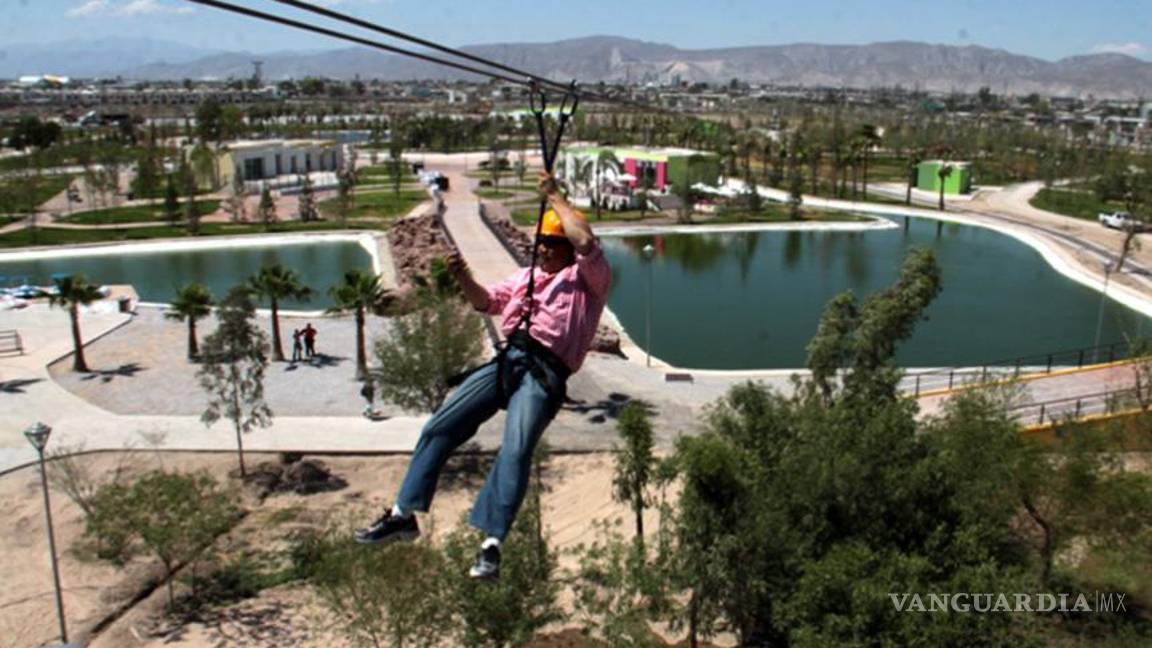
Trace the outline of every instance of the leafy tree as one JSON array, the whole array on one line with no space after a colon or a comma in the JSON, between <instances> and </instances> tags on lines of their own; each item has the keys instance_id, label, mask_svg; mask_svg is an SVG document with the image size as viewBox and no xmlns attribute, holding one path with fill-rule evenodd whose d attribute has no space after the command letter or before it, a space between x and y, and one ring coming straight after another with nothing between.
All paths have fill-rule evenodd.
<instances>
[{"instance_id":1,"label":"leafy tree","mask_svg":"<svg viewBox=\"0 0 1152 648\"><path fill-rule=\"evenodd\" d=\"M1115 454L1108 451L1107 435L1093 434L1080 429L1062 432L1063 442L1054 450L1033 440L1021 439L1013 457L1012 473L1022 506L1035 530L1033 545L1040 557L1040 581L1046 585L1052 585L1056 556L1074 546L1090 551L1105 547L1111 550L1125 549L1135 555L1147 555L1152 523L1147 514L1152 508L1152 477L1127 470Z\"/></svg>"},{"instance_id":2,"label":"leafy tree","mask_svg":"<svg viewBox=\"0 0 1152 648\"><path fill-rule=\"evenodd\" d=\"M195 114L197 134L202 141L210 141L217 142L221 141L221 121L223 109L218 100L210 96L202 101L198 107Z\"/></svg>"},{"instance_id":3,"label":"leafy tree","mask_svg":"<svg viewBox=\"0 0 1152 648\"><path fill-rule=\"evenodd\" d=\"M404 164L403 159L404 141L400 122L394 118L391 123L391 132L388 145L389 153L389 157L387 165L388 174L393 186L394 195L398 196L404 175Z\"/></svg>"},{"instance_id":4,"label":"leafy tree","mask_svg":"<svg viewBox=\"0 0 1152 648\"><path fill-rule=\"evenodd\" d=\"M613 496L616 501L630 505L635 519L636 541L642 549L644 541L643 513L648 503L647 491L656 467L650 405L636 401L630 401L621 410L617 423L618 433L624 443L623 447L614 450L616 461L613 483Z\"/></svg>"},{"instance_id":5,"label":"leafy tree","mask_svg":"<svg viewBox=\"0 0 1152 648\"><path fill-rule=\"evenodd\" d=\"M792 220L802 220L803 188L803 177L800 168L800 159L798 155L793 155L789 157L789 172L788 176L789 186L789 215Z\"/></svg>"},{"instance_id":6,"label":"leafy tree","mask_svg":"<svg viewBox=\"0 0 1152 648\"><path fill-rule=\"evenodd\" d=\"M745 192L747 207L752 217L756 217L760 216L763 210L763 198L760 194L754 179L750 175L746 183Z\"/></svg>"},{"instance_id":7,"label":"leafy tree","mask_svg":"<svg viewBox=\"0 0 1152 648\"><path fill-rule=\"evenodd\" d=\"M644 174L640 181L640 189L637 193L640 205L641 219L645 217L648 208L649 194L653 186L653 181L651 177L646 174Z\"/></svg>"},{"instance_id":8,"label":"leafy tree","mask_svg":"<svg viewBox=\"0 0 1152 648\"><path fill-rule=\"evenodd\" d=\"M152 200L159 194L162 169L162 160L153 140L148 138L144 146L137 151L136 164L136 174L132 184L136 197L144 197Z\"/></svg>"},{"instance_id":9,"label":"leafy tree","mask_svg":"<svg viewBox=\"0 0 1152 648\"><path fill-rule=\"evenodd\" d=\"M248 279L248 287L256 297L269 300L271 312L273 361L284 362L278 314L279 302L284 299L290 299L298 301L308 301L312 293L311 288L303 284L295 271L278 264L262 267L258 274Z\"/></svg>"},{"instance_id":10,"label":"leafy tree","mask_svg":"<svg viewBox=\"0 0 1152 648\"><path fill-rule=\"evenodd\" d=\"M912 189L917 184L919 164L922 162L922 155L917 152L908 160L906 196L905 205L911 205Z\"/></svg>"},{"instance_id":11,"label":"leafy tree","mask_svg":"<svg viewBox=\"0 0 1152 648\"><path fill-rule=\"evenodd\" d=\"M392 295L381 286L381 275L370 275L357 269L344 273L343 283L330 288L329 293L335 301L334 306L328 309L328 313L339 314L351 311L354 315L356 326L356 380L362 380L368 376L364 330L367 313L382 314L387 305L392 301ZM383 387L380 394L385 394Z\"/></svg>"},{"instance_id":12,"label":"leafy tree","mask_svg":"<svg viewBox=\"0 0 1152 648\"><path fill-rule=\"evenodd\" d=\"M554 576L557 569L557 559L554 553L537 542L537 532L541 525L539 501L535 493L537 486L531 486L511 531L501 546L502 557L500 578L494 582L482 582L468 577L467 573L483 534L471 529L463 519L444 540L444 552L450 566L447 582L447 602L460 618L458 642L465 647L524 645L541 629L551 623L563 621L563 614L557 606L558 583Z\"/></svg>"},{"instance_id":13,"label":"leafy tree","mask_svg":"<svg viewBox=\"0 0 1152 648\"><path fill-rule=\"evenodd\" d=\"M309 222L317 219L317 210L315 200L315 195L313 185L309 175L304 173L301 182L301 189L298 202L298 218L303 222Z\"/></svg>"},{"instance_id":14,"label":"leafy tree","mask_svg":"<svg viewBox=\"0 0 1152 648\"><path fill-rule=\"evenodd\" d=\"M372 377L382 396L408 410L435 411L451 389L447 383L449 378L467 369L481 352L482 323L478 315L455 298L444 296L422 297L415 311L395 319L389 331L376 341L375 354L379 367Z\"/></svg>"},{"instance_id":15,"label":"leafy tree","mask_svg":"<svg viewBox=\"0 0 1152 648\"><path fill-rule=\"evenodd\" d=\"M326 90L326 83L324 79L311 77L307 77L298 84L301 93L307 96L312 96L324 94Z\"/></svg>"},{"instance_id":16,"label":"leafy tree","mask_svg":"<svg viewBox=\"0 0 1152 648\"><path fill-rule=\"evenodd\" d=\"M44 121L35 116L24 116L19 119L14 128L11 135L11 147L19 149L33 147L40 149L48 148L59 139L62 132L60 125L54 122Z\"/></svg>"},{"instance_id":17,"label":"leafy tree","mask_svg":"<svg viewBox=\"0 0 1152 648\"><path fill-rule=\"evenodd\" d=\"M423 543L366 548L346 541L346 530L331 529L323 535L310 540L305 552L315 559L308 567L307 579L314 586L319 602L330 615L336 627L353 645L398 646L436 645L439 641L456 630L451 607L444 603L444 583L452 578L443 555L431 545Z\"/></svg>"},{"instance_id":18,"label":"leafy tree","mask_svg":"<svg viewBox=\"0 0 1152 648\"><path fill-rule=\"evenodd\" d=\"M513 165L513 171L517 178L519 183L523 185L527 169L527 165L524 159L524 153L521 151ZM596 214L599 218L599 213Z\"/></svg>"},{"instance_id":19,"label":"leafy tree","mask_svg":"<svg viewBox=\"0 0 1152 648\"><path fill-rule=\"evenodd\" d=\"M206 426L226 417L233 425L236 434L240 475L246 476L243 452L243 434L256 427L268 427L273 415L263 396L263 380L268 361L265 354L266 338L254 323L255 309L247 287L241 286L232 289L220 304L217 313L219 325L216 331L205 339L203 347L203 363L197 373L201 386L208 393L209 403L201 418Z\"/></svg>"},{"instance_id":20,"label":"leafy tree","mask_svg":"<svg viewBox=\"0 0 1152 648\"><path fill-rule=\"evenodd\" d=\"M619 530L617 525L602 523L596 525L599 532L596 541L589 547L579 547L580 563L573 579L574 605L585 631L610 646L628 646L640 648L655 648L666 645L652 630L650 625L671 602L664 596L666 583L660 569L648 564L643 545L635 541L626 541Z\"/></svg>"},{"instance_id":21,"label":"leafy tree","mask_svg":"<svg viewBox=\"0 0 1152 648\"><path fill-rule=\"evenodd\" d=\"M220 141L234 139L241 136L244 132L245 128L242 111L237 106L224 106L221 111L219 125L219 137Z\"/></svg>"},{"instance_id":22,"label":"leafy tree","mask_svg":"<svg viewBox=\"0 0 1152 648\"><path fill-rule=\"evenodd\" d=\"M499 137L499 122L496 120L491 120L488 143L489 160L488 158L490 179L494 190L498 190L501 175L502 165L506 164L506 160L503 156L504 146Z\"/></svg>"},{"instance_id":23,"label":"leafy tree","mask_svg":"<svg viewBox=\"0 0 1152 648\"><path fill-rule=\"evenodd\" d=\"M857 135L862 156L862 196L867 201L868 173L872 150L880 140L879 131L875 125L871 124L862 124L859 129Z\"/></svg>"},{"instance_id":24,"label":"leafy tree","mask_svg":"<svg viewBox=\"0 0 1152 648\"><path fill-rule=\"evenodd\" d=\"M180 171L181 179L183 183L183 193L185 197L183 204L183 213L186 229L189 235L194 236L199 233L200 215L196 199L197 187L195 175L187 164L182 164Z\"/></svg>"},{"instance_id":25,"label":"leafy tree","mask_svg":"<svg viewBox=\"0 0 1152 648\"><path fill-rule=\"evenodd\" d=\"M165 218L171 226L175 226L179 218L180 212L180 207L177 188L176 189L172 174L167 174L164 202L164 210Z\"/></svg>"},{"instance_id":26,"label":"leafy tree","mask_svg":"<svg viewBox=\"0 0 1152 648\"><path fill-rule=\"evenodd\" d=\"M953 615L936 625L917 624L895 611L886 594L895 591L1018 591L1023 577L1020 555L1002 550L1003 531L1010 527L1011 515L987 502L968 503L980 513L964 517L955 490L917 432L914 404L900 398L896 386L899 374L890 364L897 343L907 337L938 289L938 271L929 252L919 251L909 256L894 287L869 299L858 310L850 296L836 299L828 308L809 350L812 380L801 380L795 396L787 398L752 383L734 388L707 413L707 434L680 441L674 460L683 485L675 526L676 552L668 567L674 582L688 588L685 614L691 634L707 634L725 623L743 643L801 643L836 645L869 641L896 645L948 643L947 636L963 636L970 640L1002 636L1008 620L987 615ZM951 463L949 476L972 472ZM845 374L837 384L831 382L840 368ZM971 589L973 582L989 589Z\"/></svg>"},{"instance_id":27,"label":"leafy tree","mask_svg":"<svg viewBox=\"0 0 1152 648\"><path fill-rule=\"evenodd\" d=\"M353 197L354 177L350 171L345 171L338 174L338 181L336 205L336 209L337 217L341 227L346 227L348 216L351 211L353 204Z\"/></svg>"},{"instance_id":28,"label":"leafy tree","mask_svg":"<svg viewBox=\"0 0 1152 648\"><path fill-rule=\"evenodd\" d=\"M75 274L64 277L53 278L56 291L48 297L51 306L59 306L67 309L70 319L74 353L73 370L79 372L86 372L90 371L84 356L84 351L79 323L79 306L87 306L101 297L98 287L88 283L83 274Z\"/></svg>"},{"instance_id":29,"label":"leafy tree","mask_svg":"<svg viewBox=\"0 0 1152 648\"><path fill-rule=\"evenodd\" d=\"M196 322L210 315L213 301L208 289L200 283L189 283L179 290L169 306L170 310L164 314L167 318L180 321L187 321L188 327L188 338L187 355L190 360L196 358L199 352L196 331Z\"/></svg>"},{"instance_id":30,"label":"leafy tree","mask_svg":"<svg viewBox=\"0 0 1152 648\"><path fill-rule=\"evenodd\" d=\"M269 188L266 184L262 187L258 210L259 217L266 231L270 230L271 225L275 223L278 219L276 207Z\"/></svg>"},{"instance_id":31,"label":"leafy tree","mask_svg":"<svg viewBox=\"0 0 1152 648\"><path fill-rule=\"evenodd\" d=\"M153 470L134 481L129 490L126 522L146 547L164 565L170 609L174 606L173 577L179 566L193 559L221 534L229 529L238 512L235 502L229 494L221 490L215 479L206 473L184 474Z\"/></svg>"},{"instance_id":32,"label":"leafy tree","mask_svg":"<svg viewBox=\"0 0 1152 648\"><path fill-rule=\"evenodd\" d=\"M219 181L218 166L218 159L215 151L204 143L201 143L192 148L188 155L188 166L193 178L194 188L205 186L213 189L217 187Z\"/></svg>"},{"instance_id":33,"label":"leafy tree","mask_svg":"<svg viewBox=\"0 0 1152 648\"><path fill-rule=\"evenodd\" d=\"M243 180L241 178L239 173L234 173L230 192L224 201L224 209L229 215L232 222L246 222L247 218L245 197L246 193Z\"/></svg>"},{"instance_id":34,"label":"leafy tree","mask_svg":"<svg viewBox=\"0 0 1152 648\"><path fill-rule=\"evenodd\" d=\"M85 525L84 537L95 542L96 557L121 563L127 558L131 539L131 530L122 522L125 516L127 488L125 484L128 463L134 458L132 453L123 453L119 462L110 470L103 470L96 474L91 469L91 464L84 459L82 446L59 448L51 454L51 460L47 463L49 483L56 489L64 493L82 512Z\"/></svg>"}]
</instances>

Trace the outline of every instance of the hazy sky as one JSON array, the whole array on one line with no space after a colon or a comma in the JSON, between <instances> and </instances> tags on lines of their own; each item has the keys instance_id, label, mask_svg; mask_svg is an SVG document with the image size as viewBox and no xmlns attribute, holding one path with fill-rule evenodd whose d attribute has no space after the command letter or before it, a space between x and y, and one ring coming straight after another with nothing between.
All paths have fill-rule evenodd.
<instances>
[{"instance_id":1,"label":"hazy sky","mask_svg":"<svg viewBox=\"0 0 1152 648\"><path fill-rule=\"evenodd\" d=\"M507 0L444 0L429 2L406 0L313 0L338 10L451 45L551 40L592 35L616 35L692 48L808 42L831 44L856 44L893 40L912 40L955 45L975 44L1048 59L1104 51L1119 51L1152 61L1152 0L953 0L949 2L894 0L849 1L823 0L665 0L658 2ZM157 38L217 49L262 51L340 47L344 44L235 16L185 0L0 0L0 43L37 43L112 36ZM269 0L228 0L248 7L294 15L300 13Z\"/></svg>"}]
</instances>

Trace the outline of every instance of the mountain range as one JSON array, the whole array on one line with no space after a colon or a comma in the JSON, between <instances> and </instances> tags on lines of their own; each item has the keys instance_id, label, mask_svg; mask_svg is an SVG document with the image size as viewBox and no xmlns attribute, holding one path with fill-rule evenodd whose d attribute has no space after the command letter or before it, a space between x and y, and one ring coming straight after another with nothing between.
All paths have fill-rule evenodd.
<instances>
[{"instance_id":1,"label":"mountain range","mask_svg":"<svg viewBox=\"0 0 1152 648\"><path fill-rule=\"evenodd\" d=\"M693 50L617 37L596 36L548 43L516 43L467 46L463 50L546 77L590 82L665 82L675 79L690 82L726 83L734 78L753 83L861 88L898 86L934 91L974 92L985 85L996 93L1102 97L1128 99L1152 97L1152 64L1123 54L1098 54L1068 57L1054 62L976 45L953 46L904 41L854 45L794 44ZM466 74L425 62L358 47L309 52L289 51L256 54L203 49L148 39L107 39L50 44L0 46L0 78L49 73L76 77L117 76L132 79L165 80L250 77L254 58L263 61L264 78L274 80L312 76L392 80L468 78Z\"/></svg>"}]
</instances>

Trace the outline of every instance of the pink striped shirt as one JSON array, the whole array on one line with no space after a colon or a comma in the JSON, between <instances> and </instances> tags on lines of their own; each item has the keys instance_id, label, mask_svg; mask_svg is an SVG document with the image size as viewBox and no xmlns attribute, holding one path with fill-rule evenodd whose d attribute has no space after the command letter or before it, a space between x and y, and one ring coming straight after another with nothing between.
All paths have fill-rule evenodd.
<instances>
[{"instance_id":1,"label":"pink striped shirt","mask_svg":"<svg viewBox=\"0 0 1152 648\"><path fill-rule=\"evenodd\" d=\"M598 242L587 255L576 254L576 262L551 275L537 267L535 272L534 300L537 306L532 316L530 332L532 337L556 354L574 373L579 369L594 338L611 282L611 271ZM501 330L506 337L520 325L526 298L529 269L523 268L501 282L488 289L489 299L488 314L501 316Z\"/></svg>"}]
</instances>

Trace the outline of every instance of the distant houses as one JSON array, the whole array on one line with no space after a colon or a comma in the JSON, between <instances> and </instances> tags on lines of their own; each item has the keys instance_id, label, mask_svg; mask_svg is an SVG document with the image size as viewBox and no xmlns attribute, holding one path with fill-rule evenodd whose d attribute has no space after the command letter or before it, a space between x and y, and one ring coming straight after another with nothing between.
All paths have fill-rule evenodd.
<instances>
[{"instance_id":1,"label":"distant houses","mask_svg":"<svg viewBox=\"0 0 1152 648\"><path fill-rule=\"evenodd\" d=\"M587 205L599 199L602 207L610 209L626 209L635 206L637 192L644 190L659 194L682 194L688 187L698 183L713 185L719 182L721 165L719 157L712 153L680 148L610 147L573 147L565 150L557 171L567 182L576 200Z\"/></svg>"}]
</instances>

